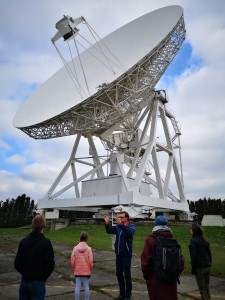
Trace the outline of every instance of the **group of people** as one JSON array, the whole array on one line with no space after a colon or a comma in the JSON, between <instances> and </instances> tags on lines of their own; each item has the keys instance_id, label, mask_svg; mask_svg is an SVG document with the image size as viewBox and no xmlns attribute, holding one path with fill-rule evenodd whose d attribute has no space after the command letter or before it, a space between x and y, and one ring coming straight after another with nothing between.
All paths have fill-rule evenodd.
<instances>
[{"instance_id":1,"label":"group of people","mask_svg":"<svg viewBox=\"0 0 225 300\"><path fill-rule=\"evenodd\" d=\"M14 264L15 268L21 275L21 282L19 290L19 300L25 300L30 299L37 300L41 300L45 299L46 289L45 285L46 281L53 271L55 263L54 258L54 251L51 242L44 236L43 231L46 226L46 219L41 215L37 215L32 221L32 232L20 241ZM109 216L104 216L105 229L107 233L116 235L114 246L116 258L116 272L119 288L119 294L116 300L127 300L131 299L132 291L131 265L132 259L132 243L135 230L135 223L129 219L129 214L123 210L115 220L115 224L112 224ZM141 266L143 277L146 281L149 298L151 300L159 300L163 299L172 300L177 300L177 282L165 282L158 278L154 265L154 257L156 254L156 241L157 237L165 237L172 238L172 232L168 226L168 220L163 216L158 216L153 223L154 226L151 234L146 238L141 256ZM192 272L195 276L202 300L210 300L209 283L212 258L209 242L204 238L202 228L197 224L193 223L191 229L192 236L189 247L192 268ZM93 266L93 255L91 247L88 244L88 235L85 231L80 234L80 241L74 248L71 254L71 266L73 270L76 282L75 289L75 300L79 300L81 285L84 287L84 294L85 300L90 300L89 280ZM180 272L182 272L184 265L184 261L181 254L180 261Z\"/></svg>"}]
</instances>

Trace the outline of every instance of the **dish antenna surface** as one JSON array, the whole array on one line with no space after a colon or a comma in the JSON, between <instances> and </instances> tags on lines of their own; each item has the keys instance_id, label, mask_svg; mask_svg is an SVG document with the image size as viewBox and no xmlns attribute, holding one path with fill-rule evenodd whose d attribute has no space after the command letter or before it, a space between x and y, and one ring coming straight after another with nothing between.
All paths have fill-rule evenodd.
<instances>
[{"instance_id":1,"label":"dish antenna surface","mask_svg":"<svg viewBox=\"0 0 225 300\"><path fill-rule=\"evenodd\" d=\"M188 212L188 206L184 194L182 178L182 168L177 161L175 150L180 148L180 130L174 115L166 107L167 99L164 91L156 91L155 86L179 50L185 38L185 29L183 15L183 10L180 6L174 5L159 9L134 20L101 39L82 16L74 20L69 16L65 16L56 23L57 32L51 40L65 65L36 90L17 112L14 118L13 125L35 139L47 139L71 135L76 135L74 146L69 160L43 199L38 200L38 208L43 209L51 208L68 209L77 209L77 207L111 207L117 205L127 205L132 208L132 214L141 214L146 209L154 207L178 210ZM77 157L81 137L85 137L89 145L89 157ZM69 53L71 58L68 63L57 46L62 40L68 45ZM72 172L72 181L64 187L59 188L63 178L70 168ZM75 191L75 197L54 200L72 187ZM101 141L107 153L106 157L98 153L99 145L94 137ZM170 189L172 173L174 177L174 184L178 191L178 196L174 195ZM84 28L88 29L94 43L90 42L81 32ZM164 153L163 161L167 160L166 166L161 169L158 154ZM91 168L80 176L79 163ZM164 135L164 144L158 141L158 130ZM72 45L76 52L76 56L72 57ZM157 189L157 195L153 196L152 188Z\"/></svg>"}]
</instances>

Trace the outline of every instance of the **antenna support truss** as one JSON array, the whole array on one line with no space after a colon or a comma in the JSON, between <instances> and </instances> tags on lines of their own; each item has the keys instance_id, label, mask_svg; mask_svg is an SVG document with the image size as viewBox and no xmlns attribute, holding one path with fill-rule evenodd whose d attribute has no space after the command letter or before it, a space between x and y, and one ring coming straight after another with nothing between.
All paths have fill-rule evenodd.
<instances>
[{"instance_id":1,"label":"antenna support truss","mask_svg":"<svg viewBox=\"0 0 225 300\"><path fill-rule=\"evenodd\" d=\"M85 136L89 146L89 151L90 155L85 157L77 157L77 153L82 135L81 133L77 134L71 155L68 161L43 199L39 200L38 205L39 209L53 208L64 209L74 209L77 207L111 207L121 205L143 206L163 208L188 212L189 210L187 202L185 198L182 176L182 165L176 152L180 150L180 129L173 113L167 110L165 106L167 101L163 93L159 91L152 91L146 99L146 105L141 112L134 114L128 114L122 122L115 124L104 132L99 133L94 136L99 139L94 139L91 133L87 132ZM61 189L57 190L62 180L68 170L72 171L72 181ZM106 157L98 154L98 140L101 140L107 153ZM74 189L75 197L59 199L57 198L72 188ZM78 177L80 169L89 169ZM157 139L160 132L161 140ZM82 164L85 168L80 167ZM175 189L175 193L171 191ZM162 161L164 164L162 168Z\"/></svg>"}]
</instances>

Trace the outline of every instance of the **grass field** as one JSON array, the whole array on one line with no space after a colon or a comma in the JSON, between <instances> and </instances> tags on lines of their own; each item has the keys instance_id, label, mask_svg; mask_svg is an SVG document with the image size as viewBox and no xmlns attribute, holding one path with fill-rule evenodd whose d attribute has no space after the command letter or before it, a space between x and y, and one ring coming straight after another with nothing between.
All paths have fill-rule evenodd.
<instances>
[{"instance_id":1,"label":"grass field","mask_svg":"<svg viewBox=\"0 0 225 300\"><path fill-rule=\"evenodd\" d=\"M45 236L54 241L72 244L74 245L78 243L81 230L89 233L89 245L94 248L112 251L112 235L106 234L104 225L96 225L90 224L88 225L74 225L52 232L45 232ZM213 259L211 271L214 276L220 276L225 277L225 227L204 227L204 234L210 243ZM189 274L191 269L188 245L191 237L190 230L190 225L171 225L174 236L180 244L185 261L185 267L184 272ZM134 254L140 256L143 248L145 238L151 233L152 225L146 224L144 225L136 224L136 230L133 244ZM30 230L29 229L9 228L0 228L0 233L20 235L22 237L28 234Z\"/></svg>"}]
</instances>

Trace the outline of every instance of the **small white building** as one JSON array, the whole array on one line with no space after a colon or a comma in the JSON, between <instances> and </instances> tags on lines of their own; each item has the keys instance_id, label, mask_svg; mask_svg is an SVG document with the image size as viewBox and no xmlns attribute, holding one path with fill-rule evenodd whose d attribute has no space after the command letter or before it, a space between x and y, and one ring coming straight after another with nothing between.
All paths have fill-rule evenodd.
<instances>
[{"instance_id":1,"label":"small white building","mask_svg":"<svg viewBox=\"0 0 225 300\"><path fill-rule=\"evenodd\" d=\"M204 216L201 223L202 226L217 226L224 227L225 225L225 219L220 215L204 215Z\"/></svg>"}]
</instances>

